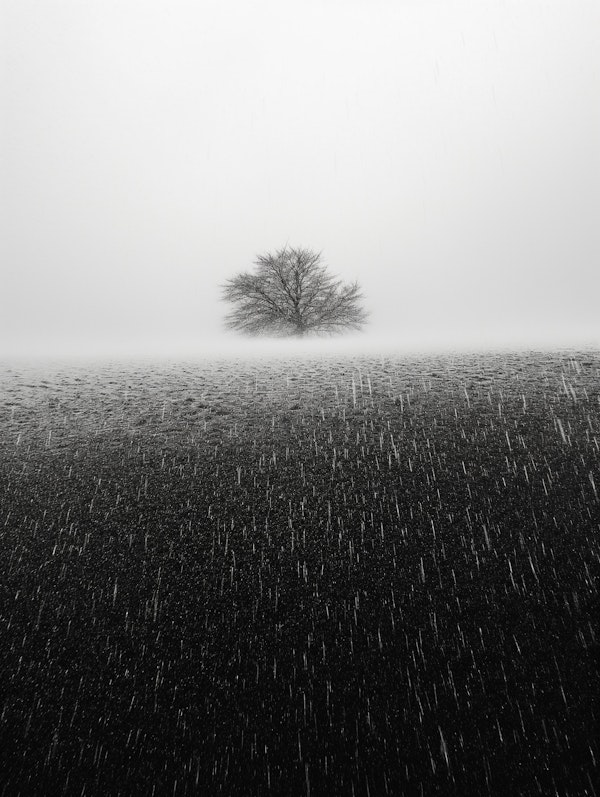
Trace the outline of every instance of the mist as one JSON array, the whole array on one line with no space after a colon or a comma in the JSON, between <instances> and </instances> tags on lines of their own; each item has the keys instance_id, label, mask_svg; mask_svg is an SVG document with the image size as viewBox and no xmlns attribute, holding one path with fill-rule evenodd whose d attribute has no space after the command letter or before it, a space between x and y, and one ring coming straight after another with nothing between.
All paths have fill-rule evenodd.
<instances>
[{"instance_id":1,"label":"mist","mask_svg":"<svg viewBox=\"0 0 600 797\"><path fill-rule=\"evenodd\" d=\"M26 1L2 4L4 65L0 87L2 122L0 354L99 354L107 353L161 355L221 352L291 351L297 344L245 340L224 332L220 284L235 273L251 268L256 255L289 244L319 250L332 273L362 286L371 321L364 334L340 341L306 342L301 347L397 347L411 349L599 345L600 168L599 159L597 4L585 0L541 2L327 2L143 2L63 3Z\"/></svg>"}]
</instances>

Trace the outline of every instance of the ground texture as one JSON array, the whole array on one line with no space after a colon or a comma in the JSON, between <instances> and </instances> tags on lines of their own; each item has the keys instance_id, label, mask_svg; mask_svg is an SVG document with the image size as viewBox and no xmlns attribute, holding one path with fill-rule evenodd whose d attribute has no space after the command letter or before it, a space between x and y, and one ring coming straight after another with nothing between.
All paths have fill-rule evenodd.
<instances>
[{"instance_id":1,"label":"ground texture","mask_svg":"<svg viewBox=\"0 0 600 797\"><path fill-rule=\"evenodd\" d=\"M0 374L0 795L594 795L598 774L600 499L600 357L596 351L429 357L302 358L188 363L4 364Z\"/></svg>"}]
</instances>

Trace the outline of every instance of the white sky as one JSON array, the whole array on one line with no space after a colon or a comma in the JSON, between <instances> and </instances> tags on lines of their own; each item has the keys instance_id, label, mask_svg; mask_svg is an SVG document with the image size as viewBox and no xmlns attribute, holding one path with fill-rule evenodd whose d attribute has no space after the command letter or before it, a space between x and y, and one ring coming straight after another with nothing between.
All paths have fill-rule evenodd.
<instances>
[{"instance_id":1,"label":"white sky","mask_svg":"<svg viewBox=\"0 0 600 797\"><path fill-rule=\"evenodd\" d=\"M1 232L0 351L177 350L220 345L224 312L218 286L225 278L250 267L256 254L290 243L321 250L332 272L362 284L371 315L370 338L385 337L402 345L547 341L600 343L600 87L600 4L590 0L146 0L0 0Z\"/></svg>"}]
</instances>

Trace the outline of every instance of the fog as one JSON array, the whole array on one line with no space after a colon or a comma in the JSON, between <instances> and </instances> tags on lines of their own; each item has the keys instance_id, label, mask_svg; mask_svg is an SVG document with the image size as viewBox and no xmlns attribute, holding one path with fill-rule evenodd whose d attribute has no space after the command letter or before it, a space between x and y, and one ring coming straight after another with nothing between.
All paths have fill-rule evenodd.
<instances>
[{"instance_id":1,"label":"fog","mask_svg":"<svg viewBox=\"0 0 600 797\"><path fill-rule=\"evenodd\" d=\"M251 265L256 255L289 244L319 250L333 274L361 283L371 320L363 336L327 346L423 348L600 344L600 216L598 4L589 0L491 0L487 2L392 0L282 0L156 1L0 0L3 62L0 90L2 124L0 354L173 354L257 350L255 344L224 333L220 283ZM281 350L281 342L260 350ZM321 351L323 343L302 344Z\"/></svg>"}]
</instances>

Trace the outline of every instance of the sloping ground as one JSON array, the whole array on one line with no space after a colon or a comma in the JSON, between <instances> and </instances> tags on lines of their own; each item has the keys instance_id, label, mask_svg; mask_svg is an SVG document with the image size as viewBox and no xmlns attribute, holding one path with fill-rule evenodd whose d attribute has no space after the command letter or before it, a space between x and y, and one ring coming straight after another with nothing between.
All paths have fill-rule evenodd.
<instances>
[{"instance_id":1,"label":"sloping ground","mask_svg":"<svg viewBox=\"0 0 600 797\"><path fill-rule=\"evenodd\" d=\"M593 795L598 773L598 583L600 548L600 357L588 353L426 357L361 357L161 364L6 366L0 374L0 530L1 594L0 795L324 794Z\"/></svg>"}]
</instances>

